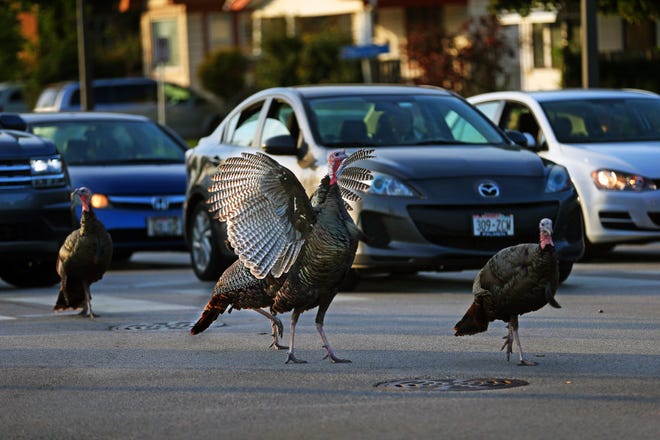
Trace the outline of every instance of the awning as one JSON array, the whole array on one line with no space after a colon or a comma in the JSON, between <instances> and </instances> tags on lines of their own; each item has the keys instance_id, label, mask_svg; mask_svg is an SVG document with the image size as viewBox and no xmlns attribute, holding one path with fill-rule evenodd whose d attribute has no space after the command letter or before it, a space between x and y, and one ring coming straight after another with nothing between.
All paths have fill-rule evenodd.
<instances>
[{"instance_id":1,"label":"awning","mask_svg":"<svg viewBox=\"0 0 660 440\"><path fill-rule=\"evenodd\" d=\"M261 8L254 11L254 16L260 18L267 18L287 16L302 17L325 16L331 15L352 14L364 10L364 2L360 0L318 1L302 0L273 0Z\"/></svg>"}]
</instances>

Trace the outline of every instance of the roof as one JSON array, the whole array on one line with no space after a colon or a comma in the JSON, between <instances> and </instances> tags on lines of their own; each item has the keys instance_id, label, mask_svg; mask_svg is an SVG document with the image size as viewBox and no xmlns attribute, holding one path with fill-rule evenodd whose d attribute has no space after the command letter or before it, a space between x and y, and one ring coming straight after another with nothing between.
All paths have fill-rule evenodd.
<instances>
[{"instance_id":1,"label":"roof","mask_svg":"<svg viewBox=\"0 0 660 440\"><path fill-rule=\"evenodd\" d=\"M20 116L29 124L33 123L48 122L86 121L102 120L117 121L143 121L150 122L151 120L144 116L121 113L101 112L95 112L50 112L28 113L21 113Z\"/></svg>"},{"instance_id":2,"label":"roof","mask_svg":"<svg viewBox=\"0 0 660 440\"><path fill-rule=\"evenodd\" d=\"M324 97L341 95L362 94L430 94L443 94L449 96L454 94L446 89L431 86L397 85L375 84L333 84L335 85L324 84L320 85L303 85L268 89L263 91L265 93L272 93L279 90L284 93L291 92L295 92L307 97Z\"/></svg>"},{"instance_id":3,"label":"roof","mask_svg":"<svg viewBox=\"0 0 660 440\"><path fill-rule=\"evenodd\" d=\"M574 99L619 98L623 97L634 98L660 97L658 94L644 90L632 89L615 89L597 88L589 89L575 88L573 89L545 90L541 91L506 91L487 93L478 96L482 99L501 99L505 97L519 97L517 98L529 97L537 101L569 100Z\"/></svg>"}]
</instances>

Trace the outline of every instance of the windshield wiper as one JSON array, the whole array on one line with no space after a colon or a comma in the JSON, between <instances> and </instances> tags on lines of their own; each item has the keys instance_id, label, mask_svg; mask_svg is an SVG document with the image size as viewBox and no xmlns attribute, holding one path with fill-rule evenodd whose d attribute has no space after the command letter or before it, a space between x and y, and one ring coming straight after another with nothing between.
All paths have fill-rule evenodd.
<instances>
[{"instance_id":1,"label":"windshield wiper","mask_svg":"<svg viewBox=\"0 0 660 440\"><path fill-rule=\"evenodd\" d=\"M341 141L343 142L324 142L323 145L327 147L345 147L349 148L356 147L373 147L378 146L378 144L374 142L369 143L359 142L347 142Z\"/></svg>"},{"instance_id":2,"label":"windshield wiper","mask_svg":"<svg viewBox=\"0 0 660 440\"><path fill-rule=\"evenodd\" d=\"M433 139L431 140L424 140L415 142L407 143L406 145L420 146L429 145L467 145L471 143L453 140L439 139Z\"/></svg>"}]
</instances>

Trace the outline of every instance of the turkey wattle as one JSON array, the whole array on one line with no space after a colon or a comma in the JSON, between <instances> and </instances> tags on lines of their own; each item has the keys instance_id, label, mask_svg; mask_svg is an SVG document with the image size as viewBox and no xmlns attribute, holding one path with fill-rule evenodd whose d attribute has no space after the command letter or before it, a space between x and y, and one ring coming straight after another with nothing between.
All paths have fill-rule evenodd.
<instances>
[{"instance_id":1,"label":"turkey wattle","mask_svg":"<svg viewBox=\"0 0 660 440\"><path fill-rule=\"evenodd\" d=\"M507 360L509 360L514 339L518 347L520 359L519 365L536 365L536 363L524 359L518 333L518 316L539 309L548 304L556 308L561 308L554 298L559 282L558 260L552 239L552 220L545 218L539 222L540 239L538 244L521 244L503 249L493 256L478 273L473 284L474 301L463 317L454 328L456 336L471 335L486 331L490 321L499 320L507 322L508 332L502 349L507 348Z\"/></svg>"},{"instance_id":2,"label":"turkey wattle","mask_svg":"<svg viewBox=\"0 0 660 440\"><path fill-rule=\"evenodd\" d=\"M101 279L110 266L112 258L113 247L111 238L101 221L97 218L90 205L92 193L88 188L82 187L74 190L71 196L73 200L76 196L81 200L82 208L80 227L69 234L60 249L56 265L56 269L61 279L59 291L54 310L58 311L83 307L81 314L92 318L96 315L92 314L90 285Z\"/></svg>"},{"instance_id":3,"label":"turkey wattle","mask_svg":"<svg viewBox=\"0 0 660 440\"><path fill-rule=\"evenodd\" d=\"M373 150L360 150L348 157L344 151L334 151L328 157L328 172L313 195L309 199L303 187L292 172L263 153L245 153L240 157L229 158L218 167L218 172L214 175L209 204L219 220L226 222L229 242L240 258L224 272L216 284L211 298L198 321L191 330L192 335L205 330L216 318L230 307L234 309L252 308L272 321L274 345L281 349L276 336L282 334L282 325L275 314L292 311L287 362L304 363L294 355L295 328L300 314L317 306L316 325L329 359L333 362L351 362L335 356L323 328L325 314L352 264L361 234L346 209L351 209L345 200L359 200L359 193L369 189L364 181L372 179L371 172L363 168L347 166L356 161L371 158Z\"/></svg>"}]
</instances>

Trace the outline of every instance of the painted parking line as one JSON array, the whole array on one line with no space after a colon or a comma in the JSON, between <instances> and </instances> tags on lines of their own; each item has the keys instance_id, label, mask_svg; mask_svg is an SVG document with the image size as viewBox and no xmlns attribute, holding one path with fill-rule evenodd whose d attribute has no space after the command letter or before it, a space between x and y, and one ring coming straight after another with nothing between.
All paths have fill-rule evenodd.
<instances>
[{"instance_id":1,"label":"painted parking line","mask_svg":"<svg viewBox=\"0 0 660 440\"><path fill-rule=\"evenodd\" d=\"M93 310L100 313L133 312L163 311L182 310L199 309L197 307L154 301L133 299L117 296L100 294L93 296L92 303ZM40 295L18 296L11 297L3 296L0 300L0 302L9 302L26 304L45 305L51 307L55 304L55 296L50 295ZM5 317L5 319L11 319L11 317Z\"/></svg>"}]
</instances>

